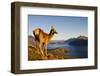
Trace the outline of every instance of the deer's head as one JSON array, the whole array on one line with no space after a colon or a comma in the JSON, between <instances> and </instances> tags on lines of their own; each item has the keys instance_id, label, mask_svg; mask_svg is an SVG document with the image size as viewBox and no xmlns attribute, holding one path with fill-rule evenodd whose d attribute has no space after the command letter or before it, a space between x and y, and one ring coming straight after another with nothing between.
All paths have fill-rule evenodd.
<instances>
[{"instance_id":1,"label":"deer's head","mask_svg":"<svg viewBox=\"0 0 100 76\"><path fill-rule=\"evenodd\" d=\"M51 29L50 33L51 35L58 34L58 33L53 25L52 27L51 25Z\"/></svg>"}]
</instances>

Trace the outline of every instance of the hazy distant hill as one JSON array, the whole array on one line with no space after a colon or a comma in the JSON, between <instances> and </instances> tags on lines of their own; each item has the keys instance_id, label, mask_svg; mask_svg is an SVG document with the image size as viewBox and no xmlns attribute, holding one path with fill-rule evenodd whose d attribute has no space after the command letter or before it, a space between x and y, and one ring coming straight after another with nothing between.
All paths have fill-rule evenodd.
<instances>
[{"instance_id":1,"label":"hazy distant hill","mask_svg":"<svg viewBox=\"0 0 100 76\"><path fill-rule=\"evenodd\" d=\"M70 39L65 41L65 43L66 43L70 45L77 46L84 46L88 44L88 38L84 36L78 36L80 37Z\"/></svg>"},{"instance_id":2,"label":"hazy distant hill","mask_svg":"<svg viewBox=\"0 0 100 76\"><path fill-rule=\"evenodd\" d=\"M71 38L67 40L63 41L65 40L55 40L54 42L54 40L49 43L50 44L67 44L75 46L83 46L88 44L88 37L82 36L80 36L76 38Z\"/></svg>"},{"instance_id":3,"label":"hazy distant hill","mask_svg":"<svg viewBox=\"0 0 100 76\"><path fill-rule=\"evenodd\" d=\"M88 37L84 36L80 36L76 38L79 39L88 40Z\"/></svg>"},{"instance_id":4,"label":"hazy distant hill","mask_svg":"<svg viewBox=\"0 0 100 76\"><path fill-rule=\"evenodd\" d=\"M54 44L67 44L75 46L83 46L88 44L88 37L82 36L80 36L76 38L71 38L67 40L51 40L49 44L51 45ZM29 44L35 44L35 41L33 36L28 36L28 40Z\"/></svg>"},{"instance_id":5,"label":"hazy distant hill","mask_svg":"<svg viewBox=\"0 0 100 76\"><path fill-rule=\"evenodd\" d=\"M66 41L62 40L52 40L48 43L51 44L62 44Z\"/></svg>"},{"instance_id":6,"label":"hazy distant hill","mask_svg":"<svg viewBox=\"0 0 100 76\"><path fill-rule=\"evenodd\" d=\"M28 36L28 44L33 44L34 45L35 44L35 40L33 36L29 35L31 36Z\"/></svg>"}]
</instances>

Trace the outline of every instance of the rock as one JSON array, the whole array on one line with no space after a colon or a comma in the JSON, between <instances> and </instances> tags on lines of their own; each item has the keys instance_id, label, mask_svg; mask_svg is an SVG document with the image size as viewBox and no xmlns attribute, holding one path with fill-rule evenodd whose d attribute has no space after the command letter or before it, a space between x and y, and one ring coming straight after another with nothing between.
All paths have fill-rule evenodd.
<instances>
[{"instance_id":1,"label":"rock","mask_svg":"<svg viewBox=\"0 0 100 76\"><path fill-rule=\"evenodd\" d=\"M45 55L45 57L41 55L40 50L39 52L39 48L35 48L37 47L31 45L31 46L28 47L28 60L43 60L48 59Z\"/></svg>"},{"instance_id":2,"label":"rock","mask_svg":"<svg viewBox=\"0 0 100 76\"><path fill-rule=\"evenodd\" d=\"M55 56L56 59L64 59L65 54L65 50L66 52L67 50L63 48L55 48L57 49L53 49L50 53L54 56Z\"/></svg>"},{"instance_id":3,"label":"rock","mask_svg":"<svg viewBox=\"0 0 100 76\"><path fill-rule=\"evenodd\" d=\"M52 53L48 53L48 60L52 60L57 59L56 56L55 57Z\"/></svg>"}]
</instances>

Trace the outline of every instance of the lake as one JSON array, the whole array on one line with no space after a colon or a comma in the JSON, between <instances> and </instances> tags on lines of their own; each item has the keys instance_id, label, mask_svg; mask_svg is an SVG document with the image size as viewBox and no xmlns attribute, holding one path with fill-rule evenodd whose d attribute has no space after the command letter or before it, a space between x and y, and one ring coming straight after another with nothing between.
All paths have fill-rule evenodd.
<instances>
[{"instance_id":1,"label":"lake","mask_svg":"<svg viewBox=\"0 0 100 76\"><path fill-rule=\"evenodd\" d=\"M48 49L62 48L69 49L69 53L66 53L66 55L69 55L74 57L83 58L88 58L88 47L86 45L82 46L83 45L79 46L73 46L69 45L66 43L62 44L50 44L48 45Z\"/></svg>"}]
</instances>

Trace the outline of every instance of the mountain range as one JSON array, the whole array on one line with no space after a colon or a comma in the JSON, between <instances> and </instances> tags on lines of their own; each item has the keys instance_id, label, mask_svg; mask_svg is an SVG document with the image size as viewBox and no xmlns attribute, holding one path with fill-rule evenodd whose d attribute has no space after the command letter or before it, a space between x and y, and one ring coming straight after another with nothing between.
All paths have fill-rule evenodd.
<instances>
[{"instance_id":1,"label":"mountain range","mask_svg":"<svg viewBox=\"0 0 100 76\"><path fill-rule=\"evenodd\" d=\"M56 44L67 44L73 46L83 46L88 44L88 37L84 36L79 36L76 38L71 38L67 40L51 40L49 44L49 45ZM35 42L35 40L33 36L28 36L28 41L30 44L34 44Z\"/></svg>"}]
</instances>

